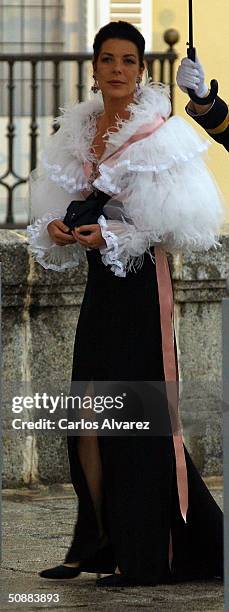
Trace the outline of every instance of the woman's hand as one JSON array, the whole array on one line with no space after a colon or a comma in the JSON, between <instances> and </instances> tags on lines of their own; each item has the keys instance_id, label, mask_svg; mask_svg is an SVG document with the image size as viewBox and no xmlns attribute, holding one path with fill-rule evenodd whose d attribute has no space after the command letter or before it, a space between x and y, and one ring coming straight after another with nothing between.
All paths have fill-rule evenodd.
<instances>
[{"instance_id":1,"label":"woman's hand","mask_svg":"<svg viewBox=\"0 0 229 612\"><path fill-rule=\"evenodd\" d=\"M64 246L68 244L71 244L76 242L76 238L72 236L72 235L68 233L69 229L61 220L57 219L56 219L51 222L47 225L47 230L51 238L54 242L56 244L60 246Z\"/></svg>"},{"instance_id":2,"label":"woman's hand","mask_svg":"<svg viewBox=\"0 0 229 612\"><path fill-rule=\"evenodd\" d=\"M89 248L93 248L98 249L107 246L106 242L102 236L101 229L99 224L92 224L88 225L83 225L71 231L76 240L83 246ZM90 231L90 234L86 235L86 236L81 233L86 231Z\"/></svg>"}]
</instances>

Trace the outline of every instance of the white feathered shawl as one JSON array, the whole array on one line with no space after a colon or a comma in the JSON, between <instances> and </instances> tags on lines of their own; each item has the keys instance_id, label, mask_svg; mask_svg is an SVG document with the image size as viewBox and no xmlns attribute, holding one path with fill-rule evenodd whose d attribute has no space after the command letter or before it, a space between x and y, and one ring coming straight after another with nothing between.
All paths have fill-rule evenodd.
<instances>
[{"instance_id":1,"label":"white feathered shawl","mask_svg":"<svg viewBox=\"0 0 229 612\"><path fill-rule=\"evenodd\" d=\"M169 252L183 252L189 250L203 251L219 245L218 236L223 218L223 204L216 183L202 159L202 154L207 150L209 142L200 137L186 121L176 116L168 119L171 109L167 88L163 85L150 83L142 87L142 95L129 105L130 119L118 121L119 131L106 133L106 149L100 161L99 175L92 185L109 194L110 199L103 209L108 221L102 214L98 221L107 247L100 249L102 260L117 276L125 276L127 270L140 266L144 254L153 245L161 245ZM31 225L27 228L32 252L39 263L46 268L61 270L78 265L86 250L77 243L66 246L58 246L50 239L47 229L48 223L56 218L63 219L68 205L73 200L84 200L91 186L85 173L83 163L96 160L90 150L96 127L96 115L103 111L103 102L101 94L96 94L92 100L67 107L56 120L60 125L58 132L50 137L38 168L31 173L30 185L31 191ZM144 125L157 121L162 117L165 121L153 134L128 146L112 163L105 159L112 154Z\"/></svg>"}]
</instances>

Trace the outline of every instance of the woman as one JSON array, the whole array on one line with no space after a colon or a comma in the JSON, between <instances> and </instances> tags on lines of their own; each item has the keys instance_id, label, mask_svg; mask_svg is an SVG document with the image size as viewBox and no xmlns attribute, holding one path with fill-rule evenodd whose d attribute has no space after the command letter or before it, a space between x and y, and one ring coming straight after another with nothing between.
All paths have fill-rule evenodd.
<instances>
[{"instance_id":1,"label":"woman","mask_svg":"<svg viewBox=\"0 0 229 612\"><path fill-rule=\"evenodd\" d=\"M164 86L152 84L140 85L144 69L144 39L135 27L124 22L106 24L97 34L94 43L94 83L95 100L75 105L65 110L59 131L52 137L43 157L40 172L36 172L31 188L33 215L40 218L29 228L31 247L38 262L46 268L60 270L78 265L86 250L89 267L87 283L77 328L73 365L72 381L109 381L136 381L177 381L177 366L173 343L171 285L166 253L189 249L203 250L218 245L216 237L221 219L221 206L217 190L200 156L207 144L180 118L172 118L167 121L171 110L167 90ZM40 572L43 578L71 578L83 571L113 573L96 581L98 586L127 586L131 584L155 584L187 579L223 577L222 546L222 514L196 470L177 430L176 391L168 387L168 403L162 400L158 408L158 394L153 398L152 410L167 426L162 435L155 424L153 436L68 436L68 448L72 480L79 499L79 513L72 544L62 565ZM96 224L79 226L68 235L68 228L63 221L70 200L85 200L92 191L104 206ZM129 405L130 413L142 414L135 401ZM176 412L171 413L171 431L168 425L169 403Z\"/></svg>"}]
</instances>

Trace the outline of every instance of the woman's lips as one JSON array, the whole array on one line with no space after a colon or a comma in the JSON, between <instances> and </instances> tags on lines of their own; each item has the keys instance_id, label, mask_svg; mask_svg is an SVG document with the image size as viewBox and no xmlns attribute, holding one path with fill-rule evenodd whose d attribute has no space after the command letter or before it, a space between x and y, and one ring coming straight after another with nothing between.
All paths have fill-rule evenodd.
<instances>
[{"instance_id":1,"label":"woman's lips","mask_svg":"<svg viewBox=\"0 0 229 612\"><path fill-rule=\"evenodd\" d=\"M125 83L117 81L112 81L108 82L109 84L116 85L120 85L125 84Z\"/></svg>"}]
</instances>

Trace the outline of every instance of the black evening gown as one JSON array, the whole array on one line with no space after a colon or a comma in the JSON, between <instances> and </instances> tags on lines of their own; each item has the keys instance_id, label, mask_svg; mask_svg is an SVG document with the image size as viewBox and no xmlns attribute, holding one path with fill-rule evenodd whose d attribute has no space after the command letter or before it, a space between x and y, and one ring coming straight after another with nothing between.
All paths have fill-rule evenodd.
<instances>
[{"instance_id":1,"label":"black evening gown","mask_svg":"<svg viewBox=\"0 0 229 612\"><path fill-rule=\"evenodd\" d=\"M189 504L186 524L181 516L177 488L175 456L172 436L97 436L102 466L103 489L102 508L103 525L108 539L106 546L99 547L99 532L93 503L77 450L79 437L68 435L68 449L71 477L79 502L78 516L71 545L66 555L65 562L81 561L82 571L108 573L114 572L117 565L123 574L142 583L156 584L177 581L223 577L223 515L196 469L186 448L185 453L188 474ZM76 333L72 377L73 381L164 381L159 301L156 272L156 267L149 254L145 254L143 266L136 271L130 271L124 278L115 276L110 267L103 264L99 250L87 251L88 267L88 277ZM172 537L173 559L169 564L169 552L170 530Z\"/></svg>"}]
</instances>

